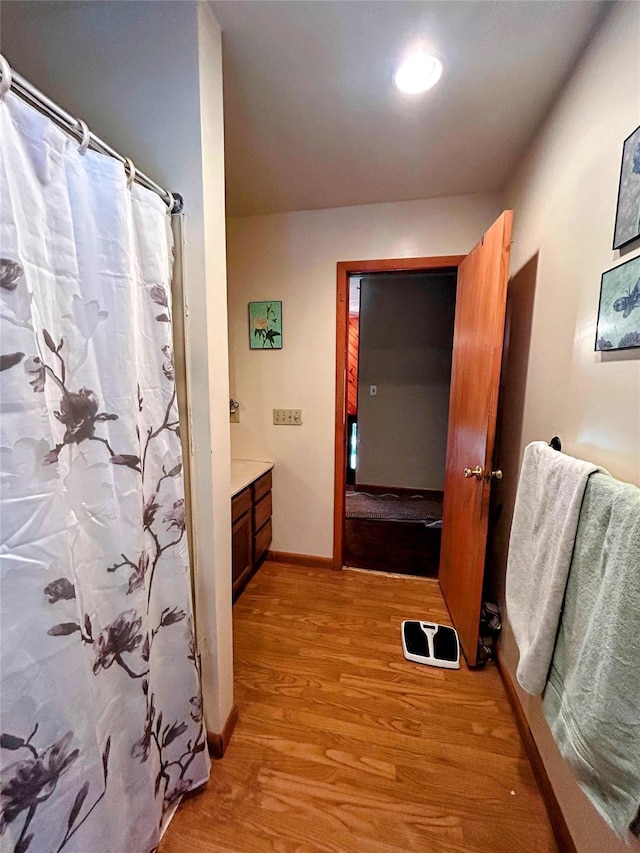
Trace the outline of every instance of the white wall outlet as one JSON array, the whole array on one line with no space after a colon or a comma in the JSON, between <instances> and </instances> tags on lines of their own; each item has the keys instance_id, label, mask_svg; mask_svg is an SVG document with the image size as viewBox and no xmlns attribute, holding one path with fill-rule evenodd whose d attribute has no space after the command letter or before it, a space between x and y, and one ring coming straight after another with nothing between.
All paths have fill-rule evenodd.
<instances>
[{"instance_id":1,"label":"white wall outlet","mask_svg":"<svg viewBox=\"0 0 640 853\"><path fill-rule=\"evenodd\" d=\"M273 409L273 425L302 425L302 412L298 409Z\"/></svg>"},{"instance_id":2,"label":"white wall outlet","mask_svg":"<svg viewBox=\"0 0 640 853\"><path fill-rule=\"evenodd\" d=\"M369 390L370 397L371 396L377 396L378 390L377 385L370 385Z\"/></svg>"}]
</instances>

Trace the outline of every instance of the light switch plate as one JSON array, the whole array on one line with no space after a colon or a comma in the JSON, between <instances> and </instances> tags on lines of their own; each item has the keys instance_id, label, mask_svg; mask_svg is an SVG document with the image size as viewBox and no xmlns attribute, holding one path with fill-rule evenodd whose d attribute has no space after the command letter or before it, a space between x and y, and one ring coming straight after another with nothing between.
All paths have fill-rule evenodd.
<instances>
[{"instance_id":1,"label":"light switch plate","mask_svg":"<svg viewBox=\"0 0 640 853\"><path fill-rule=\"evenodd\" d=\"M273 425L302 425L302 412L298 409L273 409Z\"/></svg>"}]
</instances>

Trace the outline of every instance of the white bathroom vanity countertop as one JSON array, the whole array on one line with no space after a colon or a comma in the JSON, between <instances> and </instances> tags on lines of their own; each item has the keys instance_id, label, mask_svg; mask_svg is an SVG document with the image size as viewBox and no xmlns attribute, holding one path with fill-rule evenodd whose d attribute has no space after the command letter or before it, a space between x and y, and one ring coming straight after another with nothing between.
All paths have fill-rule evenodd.
<instances>
[{"instance_id":1,"label":"white bathroom vanity countertop","mask_svg":"<svg viewBox=\"0 0 640 853\"><path fill-rule=\"evenodd\" d=\"M233 497L261 476L270 470L274 467L274 463L269 461L249 460L231 459L231 497Z\"/></svg>"}]
</instances>

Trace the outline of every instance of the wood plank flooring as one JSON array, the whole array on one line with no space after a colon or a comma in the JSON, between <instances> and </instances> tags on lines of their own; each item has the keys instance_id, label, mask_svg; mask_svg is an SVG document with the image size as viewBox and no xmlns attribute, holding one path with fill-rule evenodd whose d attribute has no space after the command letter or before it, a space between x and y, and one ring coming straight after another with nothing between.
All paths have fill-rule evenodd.
<instances>
[{"instance_id":1,"label":"wood plank flooring","mask_svg":"<svg viewBox=\"0 0 640 853\"><path fill-rule=\"evenodd\" d=\"M212 778L202 790L183 801L159 849L159 853L212 853L216 851L250 851L270 853L397 853L404 850L431 853L557 853L551 828L498 674L493 665L482 671L445 671L405 662L400 643L400 622L407 617L450 621L437 582L362 572L291 567L268 562L263 565L234 607L235 685L240 718L225 757L212 763Z\"/></svg>"}]
</instances>

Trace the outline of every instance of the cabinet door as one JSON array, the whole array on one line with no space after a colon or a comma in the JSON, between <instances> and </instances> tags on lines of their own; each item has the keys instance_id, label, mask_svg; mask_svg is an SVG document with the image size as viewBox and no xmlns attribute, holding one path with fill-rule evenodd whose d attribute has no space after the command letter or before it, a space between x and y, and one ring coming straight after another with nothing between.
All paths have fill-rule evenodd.
<instances>
[{"instance_id":1,"label":"cabinet door","mask_svg":"<svg viewBox=\"0 0 640 853\"><path fill-rule=\"evenodd\" d=\"M251 512L247 513L234 522L232 529L232 571L233 587L234 591L244 577L248 574L252 567L252 535Z\"/></svg>"}]
</instances>

